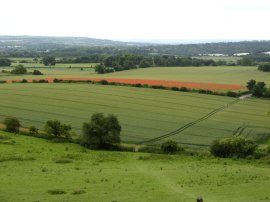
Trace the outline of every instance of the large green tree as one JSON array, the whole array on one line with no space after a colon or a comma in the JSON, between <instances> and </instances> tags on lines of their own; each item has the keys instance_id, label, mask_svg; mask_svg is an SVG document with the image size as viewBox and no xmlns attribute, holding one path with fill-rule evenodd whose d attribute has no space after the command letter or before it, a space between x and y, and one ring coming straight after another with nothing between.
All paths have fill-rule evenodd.
<instances>
[{"instance_id":1,"label":"large green tree","mask_svg":"<svg viewBox=\"0 0 270 202\"><path fill-rule=\"evenodd\" d=\"M6 58L0 58L0 67L7 67L11 65L11 60L10 60Z\"/></svg>"},{"instance_id":2,"label":"large green tree","mask_svg":"<svg viewBox=\"0 0 270 202\"><path fill-rule=\"evenodd\" d=\"M46 66L54 66L56 64L56 60L55 57L51 56L44 56L42 59L43 64Z\"/></svg>"},{"instance_id":3,"label":"large green tree","mask_svg":"<svg viewBox=\"0 0 270 202\"><path fill-rule=\"evenodd\" d=\"M247 82L247 86L246 86L250 92L251 91L252 91L256 84L256 81L253 79L252 79Z\"/></svg>"},{"instance_id":4,"label":"large green tree","mask_svg":"<svg viewBox=\"0 0 270 202\"><path fill-rule=\"evenodd\" d=\"M121 126L116 116L112 115L104 116L104 114L100 113L96 113L92 115L90 122L85 122L83 125L83 132L81 140L81 144L89 148L96 149L107 149L119 144L120 142L120 138Z\"/></svg>"},{"instance_id":5,"label":"large green tree","mask_svg":"<svg viewBox=\"0 0 270 202\"><path fill-rule=\"evenodd\" d=\"M21 125L18 119L14 117L9 117L5 119L4 122L4 123L6 127L6 131L10 132L14 132L15 133L19 132L19 129Z\"/></svg>"}]
</instances>

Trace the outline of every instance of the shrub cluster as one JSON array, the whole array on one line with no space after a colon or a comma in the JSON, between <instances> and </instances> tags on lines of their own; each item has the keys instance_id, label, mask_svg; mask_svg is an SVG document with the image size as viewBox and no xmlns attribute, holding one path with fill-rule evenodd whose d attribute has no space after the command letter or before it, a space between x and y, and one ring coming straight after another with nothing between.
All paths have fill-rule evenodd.
<instances>
[{"instance_id":1,"label":"shrub cluster","mask_svg":"<svg viewBox=\"0 0 270 202\"><path fill-rule=\"evenodd\" d=\"M265 83L263 82L258 82L255 80L252 79L247 82L247 86L246 86L249 90L254 96L259 97L270 98L270 87L268 88L267 88Z\"/></svg>"},{"instance_id":2,"label":"shrub cluster","mask_svg":"<svg viewBox=\"0 0 270 202\"><path fill-rule=\"evenodd\" d=\"M183 151L183 148L179 146L178 146L177 142L176 142L172 140L169 140L167 141L163 143L162 142L161 149L162 151L167 154L174 154L178 151Z\"/></svg>"},{"instance_id":3,"label":"shrub cluster","mask_svg":"<svg viewBox=\"0 0 270 202\"><path fill-rule=\"evenodd\" d=\"M16 66L13 70L12 69L10 73L13 74L27 74L27 70L23 65L20 65Z\"/></svg>"},{"instance_id":4,"label":"shrub cluster","mask_svg":"<svg viewBox=\"0 0 270 202\"><path fill-rule=\"evenodd\" d=\"M112 149L120 143L120 139L121 125L120 125L116 116L112 115L105 116L101 113L96 113L92 115L90 122L85 122L83 125L83 131L81 139L81 145L93 149Z\"/></svg>"},{"instance_id":5,"label":"shrub cluster","mask_svg":"<svg viewBox=\"0 0 270 202\"><path fill-rule=\"evenodd\" d=\"M251 155L253 155L257 147L257 145L254 141L250 140L247 140L243 138L237 137L230 137L232 138L227 138L219 140L214 141L211 146L210 149L211 152L214 156L226 158L231 157L245 157Z\"/></svg>"},{"instance_id":6,"label":"shrub cluster","mask_svg":"<svg viewBox=\"0 0 270 202\"><path fill-rule=\"evenodd\" d=\"M270 72L270 63L268 62L269 63L265 63L258 66L258 70L266 72Z\"/></svg>"},{"instance_id":7,"label":"shrub cluster","mask_svg":"<svg viewBox=\"0 0 270 202\"><path fill-rule=\"evenodd\" d=\"M19 131L19 129L21 125L18 119L14 117L9 117L5 119L4 122L4 123L6 127L6 131L16 133L20 132Z\"/></svg>"}]
</instances>

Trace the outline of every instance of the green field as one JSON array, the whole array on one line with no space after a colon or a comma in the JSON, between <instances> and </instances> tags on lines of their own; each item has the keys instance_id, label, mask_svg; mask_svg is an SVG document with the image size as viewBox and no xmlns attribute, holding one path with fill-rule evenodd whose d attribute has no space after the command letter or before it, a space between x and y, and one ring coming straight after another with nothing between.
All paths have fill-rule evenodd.
<instances>
[{"instance_id":1,"label":"green field","mask_svg":"<svg viewBox=\"0 0 270 202\"><path fill-rule=\"evenodd\" d=\"M65 123L71 124L76 132L80 134L82 123L89 120L91 115L96 112L101 112L107 114L112 113L118 116L123 129L122 134L122 140L125 142L137 143L161 136L167 134L195 121L196 122L185 130L168 137L180 143L187 144L198 144L209 145L212 141L216 139L233 135L238 128L241 128L241 135L248 136L255 136L260 133L269 133L270 128L269 124L270 120L270 101L257 99L254 98L242 100L226 97L160 90L115 86L108 86L84 84L27 84L0 84L0 120L8 116L15 116L27 127L34 125L42 129L46 121L52 119L57 119ZM161 140L148 143L161 143L166 138L161 138Z\"/></svg>"},{"instance_id":2,"label":"green field","mask_svg":"<svg viewBox=\"0 0 270 202\"><path fill-rule=\"evenodd\" d=\"M205 55L201 56L193 57L194 58L206 60L207 60L222 61L220 60L228 62L236 63L237 61L242 59L242 57L236 56L210 56Z\"/></svg>"},{"instance_id":3,"label":"green field","mask_svg":"<svg viewBox=\"0 0 270 202\"><path fill-rule=\"evenodd\" d=\"M9 70L14 69L12 68L0 68L0 80L20 80L25 78L26 79L33 79L52 78L57 78L76 77L81 78L96 77L97 75L92 68L85 68L82 70L79 68L57 68L53 67L55 68L28 68L26 69L30 72L33 72L34 69L37 69L43 73L45 75L29 75L31 74L25 75L14 75L10 74L2 73L2 69Z\"/></svg>"},{"instance_id":4,"label":"green field","mask_svg":"<svg viewBox=\"0 0 270 202\"><path fill-rule=\"evenodd\" d=\"M51 68L92 68L98 63L72 63L64 64L58 63L54 66L51 66ZM45 66L44 64L38 63L18 63L16 62L11 64L11 67L14 67L20 64L21 64L25 67L30 68L45 68L45 67L49 68L49 66Z\"/></svg>"},{"instance_id":5,"label":"green field","mask_svg":"<svg viewBox=\"0 0 270 202\"><path fill-rule=\"evenodd\" d=\"M12 80L26 78L42 78L51 77L55 78L74 77L87 78L91 77L112 78L144 79L163 80L185 81L196 82L216 83L227 84L237 84L245 86L247 81L254 79L258 81L263 81L269 85L270 85L270 74L266 72L257 71L257 67L241 67L239 66L231 67L225 66L227 67L159 67L129 70L125 71L105 74L96 74L92 68L86 68L82 71L78 68L38 68L44 75L40 76L26 75L22 75L18 76L14 75L8 75L1 72L2 69L8 70L9 68L1 68L0 67L0 80ZM29 71L33 71L34 68L30 68Z\"/></svg>"},{"instance_id":6,"label":"green field","mask_svg":"<svg viewBox=\"0 0 270 202\"><path fill-rule=\"evenodd\" d=\"M270 73L264 72L257 70L257 67L248 67L236 66L232 67L227 66L223 67L162 67L144 68L131 70L100 75L99 76L106 78L134 78L138 79L169 80L181 81L202 82L210 83L233 84L246 85L246 82L252 79L259 81L263 81L269 85L270 85Z\"/></svg>"},{"instance_id":7,"label":"green field","mask_svg":"<svg viewBox=\"0 0 270 202\"><path fill-rule=\"evenodd\" d=\"M65 143L52 143L42 139L5 133L0 131L0 202L31 201L48 201L52 202L61 201L72 202L76 201L107 202L117 201L134 202L159 202L163 201L174 202L196 202L196 197L201 196L208 202L267 202L270 198L270 170L269 165L263 162L243 160L219 159L209 157L205 158L193 156L177 155L173 156L141 153L94 151L84 149L78 145ZM48 191L64 191L64 194L54 195Z\"/></svg>"}]
</instances>

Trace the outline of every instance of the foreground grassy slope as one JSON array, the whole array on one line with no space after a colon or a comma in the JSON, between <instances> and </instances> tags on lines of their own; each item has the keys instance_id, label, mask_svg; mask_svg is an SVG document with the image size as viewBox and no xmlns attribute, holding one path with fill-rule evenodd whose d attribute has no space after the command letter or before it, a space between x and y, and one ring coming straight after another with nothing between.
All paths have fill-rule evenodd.
<instances>
[{"instance_id":1,"label":"foreground grassy slope","mask_svg":"<svg viewBox=\"0 0 270 202\"><path fill-rule=\"evenodd\" d=\"M209 114L212 115L206 118L178 134L171 137L181 143L209 145L212 141L218 138L230 136L240 127L245 127L241 133L254 136L259 133L269 133L270 128L269 125L270 118L269 114L270 106L270 101L266 100L252 99L244 100L238 102L237 99L226 97L160 90L113 86L107 86L84 84L2 84L0 87L0 120L8 116L14 116L20 119L22 124L27 127L33 125L43 129L45 122L51 119L57 119L65 123L70 123L79 134L83 123L89 120L91 115L96 112L101 112L106 114L111 113L117 115L122 126L122 141L136 143L163 135L182 127L203 117ZM215 114L211 114L215 109L220 109ZM228 104L237 100L236 104L230 105Z\"/></svg>"},{"instance_id":2,"label":"foreground grassy slope","mask_svg":"<svg viewBox=\"0 0 270 202\"><path fill-rule=\"evenodd\" d=\"M197 196L203 196L204 200L209 202L224 201L236 202L257 201L264 202L269 201L270 175L269 164L241 160L235 161L227 159L201 158L197 157L157 155L140 153L126 153L85 150L78 145L63 143L51 143L41 139L10 134L0 131L0 202L29 201L84 201L103 202L114 201L139 202L143 201L154 202L163 201L174 202L178 201L189 202L194 202ZM67 192L61 195L51 195L48 191L60 190Z\"/></svg>"}]
</instances>

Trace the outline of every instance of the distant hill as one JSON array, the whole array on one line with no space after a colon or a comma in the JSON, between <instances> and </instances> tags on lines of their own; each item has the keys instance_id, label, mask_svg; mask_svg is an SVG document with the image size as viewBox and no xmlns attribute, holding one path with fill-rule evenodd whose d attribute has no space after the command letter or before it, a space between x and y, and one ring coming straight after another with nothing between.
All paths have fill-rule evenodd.
<instances>
[{"instance_id":1,"label":"distant hill","mask_svg":"<svg viewBox=\"0 0 270 202\"><path fill-rule=\"evenodd\" d=\"M103 39L99 39L83 37L58 37L36 36L0 36L0 49L10 49L33 50L39 50L43 51L47 49L58 49L77 46L86 47L96 47L127 46L139 46L146 45L146 43L127 42L123 42Z\"/></svg>"},{"instance_id":2,"label":"distant hill","mask_svg":"<svg viewBox=\"0 0 270 202\"><path fill-rule=\"evenodd\" d=\"M133 42L125 42L102 39L89 38L85 37L55 37L33 36L0 36L0 55L5 56L31 56L36 54L49 52L58 56L79 56L93 54L137 54L146 55L165 54L172 55L195 56L203 54L218 54L231 55L239 53L243 53L258 54L270 51L270 41L252 41L230 42L201 43L172 45L164 44L157 44Z\"/></svg>"}]
</instances>

